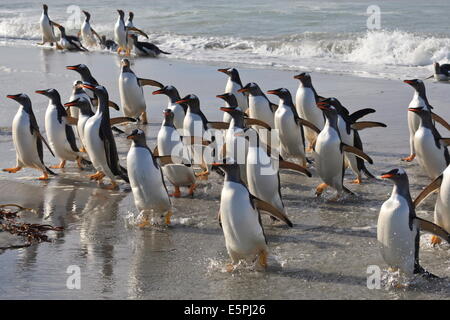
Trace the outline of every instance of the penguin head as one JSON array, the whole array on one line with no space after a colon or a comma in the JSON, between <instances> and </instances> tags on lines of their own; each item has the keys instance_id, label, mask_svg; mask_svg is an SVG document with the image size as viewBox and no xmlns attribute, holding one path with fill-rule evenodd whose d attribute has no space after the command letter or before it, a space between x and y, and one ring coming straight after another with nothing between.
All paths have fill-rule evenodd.
<instances>
[{"instance_id":1,"label":"penguin head","mask_svg":"<svg viewBox=\"0 0 450 320\"><path fill-rule=\"evenodd\" d=\"M393 181L396 182L400 181L404 181L408 179L407 175L404 169L402 168L396 168L381 174L380 178L384 179L388 179Z\"/></svg>"},{"instance_id":2,"label":"penguin head","mask_svg":"<svg viewBox=\"0 0 450 320\"><path fill-rule=\"evenodd\" d=\"M60 30L61 34L65 35L65 27L64 27L61 25L57 25L58 29Z\"/></svg>"},{"instance_id":3,"label":"penguin head","mask_svg":"<svg viewBox=\"0 0 450 320\"><path fill-rule=\"evenodd\" d=\"M35 93L44 95L45 96L51 100L54 101L60 101L60 95L58 91L56 89L50 88L51 89L37 90L36 89Z\"/></svg>"},{"instance_id":4,"label":"penguin head","mask_svg":"<svg viewBox=\"0 0 450 320\"><path fill-rule=\"evenodd\" d=\"M82 87L85 89L91 90L95 95L105 97L107 97L108 93L105 87L100 85L97 85L86 82L82 82Z\"/></svg>"},{"instance_id":5,"label":"penguin head","mask_svg":"<svg viewBox=\"0 0 450 320\"><path fill-rule=\"evenodd\" d=\"M168 124L173 125L174 115L173 111L170 109L166 109L163 111L164 119L165 123Z\"/></svg>"},{"instance_id":6,"label":"penguin head","mask_svg":"<svg viewBox=\"0 0 450 320\"><path fill-rule=\"evenodd\" d=\"M300 82L304 85L311 84L311 77L309 73L305 72L299 74L294 76L293 78L296 79L300 80Z\"/></svg>"},{"instance_id":7,"label":"penguin head","mask_svg":"<svg viewBox=\"0 0 450 320\"><path fill-rule=\"evenodd\" d=\"M178 91L174 86L170 85L167 85L162 88L158 90L152 92L153 95L163 94L171 98L176 98L174 99L180 100L180 97Z\"/></svg>"},{"instance_id":8,"label":"penguin head","mask_svg":"<svg viewBox=\"0 0 450 320\"><path fill-rule=\"evenodd\" d=\"M198 97L194 94L189 94L185 96L185 97L180 100L176 101L177 104L187 103L189 107L199 107L200 103Z\"/></svg>"},{"instance_id":9,"label":"penguin head","mask_svg":"<svg viewBox=\"0 0 450 320\"><path fill-rule=\"evenodd\" d=\"M140 129L134 129L127 137L127 139L133 140L133 142L139 145L146 145L146 140L144 131Z\"/></svg>"},{"instance_id":10,"label":"penguin head","mask_svg":"<svg viewBox=\"0 0 450 320\"><path fill-rule=\"evenodd\" d=\"M81 109L83 111L87 111L91 110L91 108L90 101L84 97L79 97L71 101L64 104L65 107L77 107Z\"/></svg>"},{"instance_id":11,"label":"penguin head","mask_svg":"<svg viewBox=\"0 0 450 320\"><path fill-rule=\"evenodd\" d=\"M86 21L90 22L89 21L91 16L90 13L84 10L81 11L84 13L84 14L86 18Z\"/></svg>"},{"instance_id":12,"label":"penguin head","mask_svg":"<svg viewBox=\"0 0 450 320\"><path fill-rule=\"evenodd\" d=\"M45 4L43 4L43 9L44 13L47 13L48 11L48 6Z\"/></svg>"},{"instance_id":13,"label":"penguin head","mask_svg":"<svg viewBox=\"0 0 450 320\"><path fill-rule=\"evenodd\" d=\"M7 95L6 97L13 100L17 101L20 104L25 107L31 106L31 101L27 94L21 93L18 94L12 95Z\"/></svg>"},{"instance_id":14,"label":"penguin head","mask_svg":"<svg viewBox=\"0 0 450 320\"><path fill-rule=\"evenodd\" d=\"M124 11L120 9L117 10L117 11L119 15L120 18L123 19L124 19Z\"/></svg>"},{"instance_id":15,"label":"penguin head","mask_svg":"<svg viewBox=\"0 0 450 320\"><path fill-rule=\"evenodd\" d=\"M239 182L241 182L240 175L240 168L238 163L232 158L223 158L222 162L216 162L212 164L212 169L221 169L224 173L225 171L225 180Z\"/></svg>"},{"instance_id":16,"label":"penguin head","mask_svg":"<svg viewBox=\"0 0 450 320\"><path fill-rule=\"evenodd\" d=\"M131 22L132 22L134 17L134 13L130 11L129 14L128 20Z\"/></svg>"},{"instance_id":17,"label":"penguin head","mask_svg":"<svg viewBox=\"0 0 450 320\"><path fill-rule=\"evenodd\" d=\"M337 116L338 114L336 109L333 105L326 101L321 101L317 103L317 107L321 109L324 113L327 118L327 119L331 120L332 123L336 121L337 121Z\"/></svg>"},{"instance_id":18,"label":"penguin head","mask_svg":"<svg viewBox=\"0 0 450 320\"><path fill-rule=\"evenodd\" d=\"M267 91L268 94L272 94L278 96L280 99L285 100L292 99L289 90L285 88L280 88L276 89Z\"/></svg>"},{"instance_id":19,"label":"penguin head","mask_svg":"<svg viewBox=\"0 0 450 320\"><path fill-rule=\"evenodd\" d=\"M431 120L431 115L429 111L423 107L418 107L416 108L408 108L408 111L414 112L415 113L422 119L430 117Z\"/></svg>"},{"instance_id":20,"label":"penguin head","mask_svg":"<svg viewBox=\"0 0 450 320\"><path fill-rule=\"evenodd\" d=\"M234 108L238 107L238 104L235 95L231 93L223 93L225 94L217 95L216 97L224 100L230 108ZM223 111L225 110L220 109Z\"/></svg>"},{"instance_id":21,"label":"penguin head","mask_svg":"<svg viewBox=\"0 0 450 320\"><path fill-rule=\"evenodd\" d=\"M80 88L82 84L82 81L78 80L75 80L73 83L73 88Z\"/></svg>"},{"instance_id":22,"label":"penguin head","mask_svg":"<svg viewBox=\"0 0 450 320\"><path fill-rule=\"evenodd\" d=\"M333 97L329 97L331 98L327 98L319 102L325 102L323 103L331 105L335 109L338 114L340 114L344 111L344 107L342 105L339 100Z\"/></svg>"},{"instance_id":23,"label":"penguin head","mask_svg":"<svg viewBox=\"0 0 450 320\"><path fill-rule=\"evenodd\" d=\"M90 74L89 68L84 64L77 64L79 65L66 66L66 69L75 71L81 74L85 73L89 73Z\"/></svg>"},{"instance_id":24,"label":"penguin head","mask_svg":"<svg viewBox=\"0 0 450 320\"><path fill-rule=\"evenodd\" d=\"M438 62L434 62L433 64L435 72L436 73L440 73L440 64Z\"/></svg>"},{"instance_id":25,"label":"penguin head","mask_svg":"<svg viewBox=\"0 0 450 320\"><path fill-rule=\"evenodd\" d=\"M242 93L248 93L254 95L258 95L261 91L259 87L256 83L252 82L251 82L247 84L242 88L238 90L237 91L237 92Z\"/></svg>"},{"instance_id":26,"label":"penguin head","mask_svg":"<svg viewBox=\"0 0 450 320\"><path fill-rule=\"evenodd\" d=\"M238 70L234 68L221 68L223 69L218 69L218 71L224 73L229 76L232 81L242 86L242 85Z\"/></svg>"},{"instance_id":27,"label":"penguin head","mask_svg":"<svg viewBox=\"0 0 450 320\"><path fill-rule=\"evenodd\" d=\"M419 79L413 79L409 80L404 80L403 82L410 85L411 86L418 92L420 93L423 89L424 92L425 87L423 81Z\"/></svg>"},{"instance_id":28,"label":"penguin head","mask_svg":"<svg viewBox=\"0 0 450 320\"><path fill-rule=\"evenodd\" d=\"M121 61L121 64L122 68L129 68L131 64L130 63L129 59L125 58L124 57Z\"/></svg>"}]
</instances>

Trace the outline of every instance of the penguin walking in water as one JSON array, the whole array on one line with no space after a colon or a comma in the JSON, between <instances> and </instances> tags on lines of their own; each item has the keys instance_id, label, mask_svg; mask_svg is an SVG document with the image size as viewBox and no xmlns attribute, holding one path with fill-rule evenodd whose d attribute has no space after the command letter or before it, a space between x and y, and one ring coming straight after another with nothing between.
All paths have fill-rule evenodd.
<instances>
[{"instance_id":1,"label":"penguin walking in water","mask_svg":"<svg viewBox=\"0 0 450 320\"><path fill-rule=\"evenodd\" d=\"M154 213L161 215L165 218L165 223L170 225L170 218L172 214L172 206L163 177L162 171L156 159L146 144L145 133L139 129L134 129L127 138L133 141L127 156L127 169L129 177L136 208L143 216L143 222L139 225L143 227L149 224L149 217Z\"/></svg>"},{"instance_id":2,"label":"penguin walking in water","mask_svg":"<svg viewBox=\"0 0 450 320\"><path fill-rule=\"evenodd\" d=\"M59 165L52 166L51 168L60 169L64 168L67 161L77 161L78 168L82 169L82 154L78 148L74 132L71 125L68 122L68 115L62 104L59 92L54 89L47 89L45 90L37 90L36 93L41 94L47 97L49 101L45 115L45 126L48 139L56 155L61 161Z\"/></svg>"},{"instance_id":3,"label":"penguin walking in water","mask_svg":"<svg viewBox=\"0 0 450 320\"><path fill-rule=\"evenodd\" d=\"M59 42L60 47L67 50L74 51L85 51L85 52L89 51L89 50L85 48L82 44L80 40L77 36L67 35L66 36L65 28L59 24L58 29L60 30L61 36Z\"/></svg>"},{"instance_id":4,"label":"penguin walking in water","mask_svg":"<svg viewBox=\"0 0 450 320\"><path fill-rule=\"evenodd\" d=\"M438 193L435 205L434 212L434 223L441 227L448 232L450 232L450 166L447 166L443 173L431 182L417 197L414 201L414 207L417 208L428 196L437 191ZM441 238L433 235L431 239L431 244L434 245L441 243Z\"/></svg>"},{"instance_id":5,"label":"penguin walking in water","mask_svg":"<svg viewBox=\"0 0 450 320\"><path fill-rule=\"evenodd\" d=\"M419 124L414 134L414 148L419 164L426 174L432 179L437 178L445 169L450 163L450 155L448 151L447 146L442 143L441 136L433 124L431 113L424 107L418 107L414 108L409 108L408 111L414 113L419 116Z\"/></svg>"},{"instance_id":6,"label":"penguin walking in water","mask_svg":"<svg viewBox=\"0 0 450 320\"><path fill-rule=\"evenodd\" d=\"M58 26L61 26L57 23L51 20L50 19L48 15L48 6L45 4L43 4L43 11L40 20L40 27L42 35L42 39L41 43L38 43L38 45L43 45L46 43L50 43L51 47L55 42L57 49L62 49L59 44L54 32L54 26L60 27Z\"/></svg>"},{"instance_id":7,"label":"penguin walking in water","mask_svg":"<svg viewBox=\"0 0 450 320\"><path fill-rule=\"evenodd\" d=\"M363 145L358 131L368 128L379 127L386 127L385 123L370 121L356 121L366 115L375 112L375 110L370 108L361 109L351 114L336 98L322 98L321 101L331 105L335 108L338 115L338 127L342 142L348 145L353 146L363 151ZM356 176L355 180L351 181L351 183L358 184L362 184L362 172L369 178L373 179L375 178L366 167L364 160L350 153L345 153L346 166L349 166ZM319 110L321 109L315 107Z\"/></svg>"},{"instance_id":8,"label":"penguin walking in water","mask_svg":"<svg viewBox=\"0 0 450 320\"><path fill-rule=\"evenodd\" d=\"M162 156L171 156L173 155L184 160L182 164L168 164L162 167L163 175L175 186L175 191L170 195L176 197L181 197L180 187L189 187L188 195L193 196L196 186L195 182L196 180L194 171L190 163L188 149L183 143L183 138L174 125L174 112L170 109L164 109L164 119L157 136L157 152L152 153L155 155Z\"/></svg>"},{"instance_id":9,"label":"penguin walking in water","mask_svg":"<svg viewBox=\"0 0 450 320\"><path fill-rule=\"evenodd\" d=\"M88 46L93 46L97 45L97 41L95 40L94 36L98 38L98 43L101 43L102 39L101 38L98 34L92 27L90 24L90 20L91 16L89 12L82 10L83 14L85 15L85 19L81 27L80 34L82 41Z\"/></svg>"},{"instance_id":10,"label":"penguin walking in water","mask_svg":"<svg viewBox=\"0 0 450 320\"><path fill-rule=\"evenodd\" d=\"M296 93L296 109L299 116L304 119L312 123L320 130L323 128L325 122L325 118L322 112L318 109L316 105L319 101L321 97L317 93L312 84L311 77L309 73L301 73L293 77L299 80L299 86ZM305 128L305 133L308 144L307 151L312 151L312 146L314 142L317 137L317 133L313 130L309 128Z\"/></svg>"},{"instance_id":11,"label":"penguin walking in water","mask_svg":"<svg viewBox=\"0 0 450 320\"><path fill-rule=\"evenodd\" d=\"M248 141L248 148L246 164L246 172L248 188L251 193L260 199L269 203L280 211L286 214L285 206L282 199L280 175L280 170L287 169L296 171L308 177L312 176L310 172L305 168L293 163L277 158L271 152L271 148L263 143L259 136L257 131L250 127L245 133L245 137Z\"/></svg>"},{"instance_id":12,"label":"penguin walking in water","mask_svg":"<svg viewBox=\"0 0 450 320\"><path fill-rule=\"evenodd\" d=\"M243 93L248 95L248 114L250 118L259 120L264 122L270 126L270 128L274 128L274 113L278 106L270 101L257 84L253 82L246 84L243 88L238 90L239 93ZM257 130L260 137L264 144L269 144L270 137L267 130L260 128L256 126L253 126L253 129Z\"/></svg>"},{"instance_id":13,"label":"penguin walking in water","mask_svg":"<svg viewBox=\"0 0 450 320\"><path fill-rule=\"evenodd\" d=\"M437 81L449 81L450 79L450 64L442 64L442 65L437 62L434 62L433 66L434 68L434 74L427 78L426 79L434 78Z\"/></svg>"},{"instance_id":14,"label":"penguin walking in water","mask_svg":"<svg viewBox=\"0 0 450 320\"><path fill-rule=\"evenodd\" d=\"M267 268L268 247L263 227L261 222L260 211L264 210L276 218L284 222L292 228L292 223L283 212L281 212L268 203L258 198L251 194L240 178L239 165L227 162L228 163L215 163L214 166L220 167L225 173L225 177L221 194L219 214L219 221L223 231L225 239L225 244L232 263L227 266L227 271L232 271L235 264L242 260L249 262L253 262L257 259L257 268Z\"/></svg>"},{"instance_id":15,"label":"penguin walking in water","mask_svg":"<svg viewBox=\"0 0 450 320\"><path fill-rule=\"evenodd\" d=\"M170 55L171 53L163 51L159 47L152 43L148 42L146 42L138 41L138 36L135 34L128 34L131 39L130 43L134 46L134 52L139 56L156 57L162 54Z\"/></svg>"},{"instance_id":16,"label":"penguin walking in water","mask_svg":"<svg viewBox=\"0 0 450 320\"><path fill-rule=\"evenodd\" d=\"M97 86L87 83L83 83L83 87L93 91L99 100L99 105L95 114L87 121L84 129L84 133L86 145L85 146L90 159L97 172L89 177L90 179L100 181L107 175L111 180L111 186L107 189L114 189L117 187L116 178L118 176L127 182L129 182L126 169L120 166L115 140L111 129L108 103L109 99L107 90L102 86Z\"/></svg>"},{"instance_id":17,"label":"penguin walking in water","mask_svg":"<svg viewBox=\"0 0 450 320\"><path fill-rule=\"evenodd\" d=\"M177 130L183 130L183 125L188 106L185 103L179 104L176 102L182 99L181 98L177 89L173 85L169 85L162 88L163 89L157 90L152 92L153 95L163 94L168 97L168 104L167 109L169 109L173 112L174 116L173 123Z\"/></svg>"},{"instance_id":18,"label":"penguin walking in water","mask_svg":"<svg viewBox=\"0 0 450 320\"><path fill-rule=\"evenodd\" d=\"M128 59L122 59L121 66L122 64L121 72L119 78L119 91L123 112L126 117L139 118L143 124L147 124L148 122L146 110L146 105L142 87L146 85L155 86L162 89L165 86L154 80L139 78L137 77L130 67L130 63Z\"/></svg>"},{"instance_id":19,"label":"penguin walking in water","mask_svg":"<svg viewBox=\"0 0 450 320\"><path fill-rule=\"evenodd\" d=\"M439 123L449 130L450 130L450 125L442 118L436 114L432 112L433 107L429 103L426 95L426 91L425 86L422 80L416 79L410 80L404 80L403 82L410 85L414 88L414 94L412 99L408 107L408 110L415 108L422 108L432 114L432 118ZM417 113L412 112L408 112L408 123L410 139L410 155L401 160L411 162L415 157L414 139L415 133L419 127L420 119Z\"/></svg>"},{"instance_id":20,"label":"penguin walking in water","mask_svg":"<svg viewBox=\"0 0 450 320\"><path fill-rule=\"evenodd\" d=\"M218 71L227 74L228 78L225 89L225 93L231 93L235 95L238 105L240 110L247 113L248 105L248 99L245 93L237 91L243 88L243 87L238 70L234 68L224 68L222 69L218 69ZM231 116L225 113L223 118L223 122L231 122Z\"/></svg>"},{"instance_id":21,"label":"penguin walking in water","mask_svg":"<svg viewBox=\"0 0 450 320\"><path fill-rule=\"evenodd\" d=\"M292 100L290 92L285 88L281 88L267 91L268 94L273 94L279 97L279 104L274 116L274 126L278 131L280 143L280 153L283 158L293 157L299 159L303 167L306 167L307 161L305 151L305 142L303 126L308 126L317 132L321 131L308 121L299 117Z\"/></svg>"},{"instance_id":22,"label":"penguin walking in water","mask_svg":"<svg viewBox=\"0 0 450 320\"><path fill-rule=\"evenodd\" d=\"M120 54L125 51L126 56L130 56L131 51L128 45L129 39L128 35L130 31L134 31L140 34L148 39L148 35L138 29L134 27L126 27L124 19L124 14L123 10L117 10L119 16L114 27L114 39L118 46L117 53Z\"/></svg>"},{"instance_id":23,"label":"penguin walking in water","mask_svg":"<svg viewBox=\"0 0 450 320\"><path fill-rule=\"evenodd\" d=\"M43 176L37 179L42 180L47 180L49 174L56 175L55 173L45 166L43 159L43 143L46 145L52 155L55 156L49 145L41 134L33 111L31 102L29 98L26 94L20 93L22 94L11 95L7 95L7 98L17 101L20 105L19 109L13 120L12 127L12 133L13 141L16 151L16 156L17 160L16 167L3 169L4 172L15 173L26 167L36 169L43 172Z\"/></svg>"},{"instance_id":24,"label":"penguin walking in water","mask_svg":"<svg viewBox=\"0 0 450 320\"><path fill-rule=\"evenodd\" d=\"M316 190L316 195L320 196L329 185L337 191L336 197L332 200L338 200L343 191L350 194L354 194L343 185L343 181L345 169L344 162L344 152L350 152L365 160L371 164L373 163L372 159L359 149L344 143L341 138L338 126L338 115L336 109L328 103L324 102L319 102L318 107L323 110L326 118L325 124L318 136L314 146L315 164L318 174L324 183L320 184Z\"/></svg>"},{"instance_id":25,"label":"penguin walking in water","mask_svg":"<svg viewBox=\"0 0 450 320\"><path fill-rule=\"evenodd\" d=\"M395 184L390 198L384 202L380 210L377 225L377 237L382 256L391 269L398 269L408 275L419 274L429 278L437 277L426 271L419 263L420 231L424 230L431 233L448 240L450 235L440 227L428 221L422 219L416 216L415 208L410 195L408 177L406 173L402 168L398 168L385 173L381 175L381 179L389 179Z\"/></svg>"}]
</instances>

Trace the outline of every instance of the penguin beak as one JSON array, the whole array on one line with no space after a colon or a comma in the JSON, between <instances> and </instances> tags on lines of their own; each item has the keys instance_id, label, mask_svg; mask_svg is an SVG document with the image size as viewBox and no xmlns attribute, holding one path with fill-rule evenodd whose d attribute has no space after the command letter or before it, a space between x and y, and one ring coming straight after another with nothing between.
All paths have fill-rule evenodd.
<instances>
[{"instance_id":1,"label":"penguin beak","mask_svg":"<svg viewBox=\"0 0 450 320\"><path fill-rule=\"evenodd\" d=\"M420 111L420 109L416 108L408 108L408 111L415 112L415 113L419 113Z\"/></svg>"},{"instance_id":2,"label":"penguin beak","mask_svg":"<svg viewBox=\"0 0 450 320\"><path fill-rule=\"evenodd\" d=\"M129 135L128 134L127 139L133 140L136 136L137 135L131 135L133 134Z\"/></svg>"},{"instance_id":3,"label":"penguin beak","mask_svg":"<svg viewBox=\"0 0 450 320\"><path fill-rule=\"evenodd\" d=\"M186 103L190 101L189 99L181 99L183 100L179 100L175 102L177 104Z\"/></svg>"},{"instance_id":4,"label":"penguin beak","mask_svg":"<svg viewBox=\"0 0 450 320\"><path fill-rule=\"evenodd\" d=\"M329 108L329 104L325 102L318 102L317 105L317 107L323 110L328 110Z\"/></svg>"},{"instance_id":5,"label":"penguin beak","mask_svg":"<svg viewBox=\"0 0 450 320\"><path fill-rule=\"evenodd\" d=\"M95 87L91 85L86 84L82 84L82 87L85 88L92 90L95 90Z\"/></svg>"},{"instance_id":6,"label":"penguin beak","mask_svg":"<svg viewBox=\"0 0 450 320\"><path fill-rule=\"evenodd\" d=\"M40 94L42 94L44 95L48 92L46 90L36 90L35 93Z\"/></svg>"},{"instance_id":7,"label":"penguin beak","mask_svg":"<svg viewBox=\"0 0 450 320\"><path fill-rule=\"evenodd\" d=\"M271 94L278 95L279 93L279 91L277 90L269 90L268 89L267 94Z\"/></svg>"},{"instance_id":8,"label":"penguin beak","mask_svg":"<svg viewBox=\"0 0 450 320\"><path fill-rule=\"evenodd\" d=\"M77 107L78 105L77 106L78 98L77 100L71 101L64 104L65 107Z\"/></svg>"},{"instance_id":9,"label":"penguin beak","mask_svg":"<svg viewBox=\"0 0 450 320\"><path fill-rule=\"evenodd\" d=\"M6 97L10 99L17 100L17 98L18 98L20 94L16 94L18 95L7 95Z\"/></svg>"},{"instance_id":10,"label":"penguin beak","mask_svg":"<svg viewBox=\"0 0 450 320\"><path fill-rule=\"evenodd\" d=\"M229 73L228 69L224 68L222 69L218 69L217 71L227 74L229 74Z\"/></svg>"},{"instance_id":11,"label":"penguin beak","mask_svg":"<svg viewBox=\"0 0 450 320\"><path fill-rule=\"evenodd\" d=\"M385 173L380 176L382 179L389 179L395 176L393 175L395 174L389 173Z\"/></svg>"},{"instance_id":12,"label":"penguin beak","mask_svg":"<svg viewBox=\"0 0 450 320\"><path fill-rule=\"evenodd\" d=\"M414 84L414 81L410 80L404 80L403 82L407 84L412 85Z\"/></svg>"},{"instance_id":13,"label":"penguin beak","mask_svg":"<svg viewBox=\"0 0 450 320\"><path fill-rule=\"evenodd\" d=\"M231 112L235 110L232 108L221 107L220 110L226 112Z\"/></svg>"},{"instance_id":14,"label":"penguin beak","mask_svg":"<svg viewBox=\"0 0 450 320\"><path fill-rule=\"evenodd\" d=\"M304 78L305 76L303 74L300 74L296 75L292 78L300 80Z\"/></svg>"},{"instance_id":15,"label":"penguin beak","mask_svg":"<svg viewBox=\"0 0 450 320\"><path fill-rule=\"evenodd\" d=\"M226 98L226 95L224 94L220 94L222 95L216 95L217 98L224 99Z\"/></svg>"},{"instance_id":16,"label":"penguin beak","mask_svg":"<svg viewBox=\"0 0 450 320\"><path fill-rule=\"evenodd\" d=\"M163 94L166 92L162 89L158 90L152 92L153 95Z\"/></svg>"},{"instance_id":17,"label":"penguin beak","mask_svg":"<svg viewBox=\"0 0 450 320\"><path fill-rule=\"evenodd\" d=\"M236 91L239 93L244 93L249 91L251 89L247 88L242 88Z\"/></svg>"},{"instance_id":18,"label":"penguin beak","mask_svg":"<svg viewBox=\"0 0 450 320\"><path fill-rule=\"evenodd\" d=\"M78 70L78 67L76 66L66 66L66 69L71 70Z\"/></svg>"}]
</instances>

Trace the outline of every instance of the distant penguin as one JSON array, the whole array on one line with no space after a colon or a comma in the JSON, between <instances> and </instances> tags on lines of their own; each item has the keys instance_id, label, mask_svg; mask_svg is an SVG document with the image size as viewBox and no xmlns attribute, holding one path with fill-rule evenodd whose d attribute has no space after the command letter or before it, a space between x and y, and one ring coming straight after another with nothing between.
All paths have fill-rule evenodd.
<instances>
[{"instance_id":1,"label":"distant penguin","mask_svg":"<svg viewBox=\"0 0 450 320\"><path fill-rule=\"evenodd\" d=\"M97 45L97 41L95 40L94 36L98 38L98 43L101 43L102 41L101 37L98 34L91 26L90 23L91 14L83 9L84 16L85 14L85 19L81 27L80 33L82 41L88 46L95 46Z\"/></svg>"},{"instance_id":2,"label":"distant penguin","mask_svg":"<svg viewBox=\"0 0 450 320\"><path fill-rule=\"evenodd\" d=\"M118 46L117 53L120 54L125 51L126 56L129 56L131 51L128 44L129 40L128 36L130 31L134 31L148 38L146 34L140 30L134 27L126 27L124 19L124 14L123 10L117 10L119 15L114 28L114 39Z\"/></svg>"},{"instance_id":3,"label":"distant penguin","mask_svg":"<svg viewBox=\"0 0 450 320\"><path fill-rule=\"evenodd\" d=\"M45 4L43 4L43 11L40 20L40 27L42 35L42 39L41 43L38 43L38 45L44 45L45 43L49 43L52 47L54 42L55 43L57 48L60 49L57 38L55 35L54 30L54 26L60 26L60 25L50 20L49 16L48 15L48 6Z\"/></svg>"},{"instance_id":4,"label":"distant penguin","mask_svg":"<svg viewBox=\"0 0 450 320\"><path fill-rule=\"evenodd\" d=\"M157 90L152 92L153 95L162 94L166 95L168 98L168 104L167 108L173 112L174 116L173 122L176 129L183 133L183 128L184 118L186 114L188 108L187 104L178 104L177 101L181 99L178 91L173 85L169 85L162 88L163 89Z\"/></svg>"},{"instance_id":5,"label":"distant penguin","mask_svg":"<svg viewBox=\"0 0 450 320\"><path fill-rule=\"evenodd\" d=\"M66 161L77 161L78 168L82 168L82 161L83 159L82 154L78 148L76 141L75 134L71 126L68 122L68 115L62 104L59 92L54 89L47 89L45 90L37 90L36 93L41 94L47 97L49 101L45 115L45 127L47 136L52 147L56 155L61 161L59 165L52 166L51 168L61 169L65 167Z\"/></svg>"},{"instance_id":6,"label":"distant penguin","mask_svg":"<svg viewBox=\"0 0 450 320\"><path fill-rule=\"evenodd\" d=\"M296 110L300 117L312 123L320 130L323 128L325 121L324 115L316 105L320 98L317 93L312 84L311 77L309 73L301 73L293 77L299 80L299 86L297 90L296 97ZM312 145L317 137L317 133L312 130L308 128L305 128L305 134L309 145L307 149L308 151L312 151Z\"/></svg>"},{"instance_id":7,"label":"distant penguin","mask_svg":"<svg viewBox=\"0 0 450 320\"><path fill-rule=\"evenodd\" d=\"M181 196L180 187L189 187L188 195L193 196L196 187L195 180L195 175L189 159L189 153L187 148L183 143L183 138L174 125L174 114L171 109L164 109L164 119L157 136L157 150L159 156L171 156L173 155L184 160L183 164L168 164L162 167L162 171L169 181L174 185L175 189L174 193L170 196L179 197Z\"/></svg>"},{"instance_id":8,"label":"distant penguin","mask_svg":"<svg viewBox=\"0 0 450 320\"><path fill-rule=\"evenodd\" d=\"M148 42L144 42L138 41L138 36L134 34L130 34L128 37L132 39L128 42L134 45L134 52L139 56L157 57L161 54L163 54L170 55L171 53L163 51L159 47L152 43Z\"/></svg>"},{"instance_id":9,"label":"distant penguin","mask_svg":"<svg viewBox=\"0 0 450 320\"><path fill-rule=\"evenodd\" d=\"M235 95L238 105L238 106L243 112L247 112L248 106L248 100L246 94L238 91L243 88L243 86L240 78L239 73L236 68L225 68L223 69L218 69L218 71L224 73L228 76L228 80L225 89L225 93L231 93ZM226 112L223 118L223 122L230 122L231 118Z\"/></svg>"},{"instance_id":10,"label":"distant penguin","mask_svg":"<svg viewBox=\"0 0 450 320\"><path fill-rule=\"evenodd\" d=\"M226 248L233 263L227 266L227 271L232 271L235 265L241 260L249 262L256 262L257 268L266 268L267 264L268 250L267 241L261 221L260 210L266 211L278 219L292 227L292 223L283 212L281 212L268 203L253 196L240 179L239 165L226 163L225 164L214 164L222 169L225 173L225 178L221 193L219 215L219 219L224 235Z\"/></svg>"},{"instance_id":11,"label":"distant penguin","mask_svg":"<svg viewBox=\"0 0 450 320\"><path fill-rule=\"evenodd\" d=\"M126 117L139 118L143 124L147 124L148 122L146 110L146 104L143 91L142 86L147 85L155 86L159 88L165 87L160 83L154 80L139 78L137 77L130 67L130 63L128 59L122 59L121 64L121 72L119 78L119 90L122 108L123 108L123 112Z\"/></svg>"},{"instance_id":12,"label":"distant penguin","mask_svg":"<svg viewBox=\"0 0 450 320\"><path fill-rule=\"evenodd\" d=\"M129 182L126 169L120 166L115 140L111 130L109 110L108 104L109 98L107 90L102 86L97 86L87 83L83 83L83 87L93 91L99 100L99 105L95 113L86 123L84 133L86 143L85 147L94 167L97 171L96 174L90 176L90 179L100 181L107 175L111 180L111 185L108 189L115 189L117 186L116 179L117 175L127 182Z\"/></svg>"},{"instance_id":13,"label":"distant penguin","mask_svg":"<svg viewBox=\"0 0 450 320\"><path fill-rule=\"evenodd\" d=\"M67 50L74 51L89 51L82 44L80 40L77 36L67 35L66 34L65 29L63 26L59 25L58 27L60 31L61 35L59 42L60 47Z\"/></svg>"},{"instance_id":14,"label":"distant penguin","mask_svg":"<svg viewBox=\"0 0 450 320\"><path fill-rule=\"evenodd\" d=\"M3 169L4 172L15 173L26 167L36 169L43 172L43 176L38 179L41 180L48 180L48 174L56 175L52 171L45 166L43 159L43 142L54 157L54 154L49 145L42 136L33 111L31 102L29 98L26 94L20 93L22 94L11 95L7 95L7 98L17 101L20 105L19 109L14 118L12 125L12 134L14 146L16 150L16 154L17 162L16 167L12 168Z\"/></svg>"},{"instance_id":15,"label":"distant penguin","mask_svg":"<svg viewBox=\"0 0 450 320\"><path fill-rule=\"evenodd\" d=\"M143 220L140 226L143 227L149 224L149 218L155 213L165 218L166 224L170 224L170 218L172 214L172 207L171 203L159 164L146 144L145 133L139 129L134 129L127 138L133 141L127 156L127 170L129 175L130 183L136 207L139 213L143 215Z\"/></svg>"},{"instance_id":16,"label":"distant penguin","mask_svg":"<svg viewBox=\"0 0 450 320\"><path fill-rule=\"evenodd\" d=\"M315 165L319 176L324 183L320 184L316 189L316 195L319 197L328 186L333 187L337 192L335 200L339 199L343 191L350 194L354 194L343 185L344 174L345 170L344 163L344 153L349 152L353 153L372 164L372 159L361 151L361 150L343 143L339 132L338 123L338 115L336 109L328 103L324 102L319 102L318 107L323 110L326 120L324 127L318 136L314 147Z\"/></svg>"},{"instance_id":17,"label":"distant penguin","mask_svg":"<svg viewBox=\"0 0 450 320\"><path fill-rule=\"evenodd\" d=\"M380 210L377 225L377 237L380 247L381 253L386 263L393 269L398 269L407 275L420 274L428 278L437 277L422 268L419 263L420 235L420 230L431 232L442 237L448 241L449 235L441 228L432 223L417 217L413 203L410 195L408 178L406 172L401 168L394 169L381 175L381 178L390 180L395 184L390 198L384 202Z\"/></svg>"},{"instance_id":18,"label":"distant penguin","mask_svg":"<svg viewBox=\"0 0 450 320\"><path fill-rule=\"evenodd\" d=\"M443 64L441 66L438 62L434 62L433 66L434 68L434 75L430 77L434 77L436 81L449 81L450 79L450 64Z\"/></svg>"},{"instance_id":19,"label":"distant penguin","mask_svg":"<svg viewBox=\"0 0 450 320\"><path fill-rule=\"evenodd\" d=\"M408 111L417 114L420 118L418 127L414 134L414 148L419 164L425 173L432 179L437 178L445 169L450 163L450 155L446 146L441 143L442 138L433 123L431 113L424 107L417 107L415 108L409 108Z\"/></svg>"}]
</instances>

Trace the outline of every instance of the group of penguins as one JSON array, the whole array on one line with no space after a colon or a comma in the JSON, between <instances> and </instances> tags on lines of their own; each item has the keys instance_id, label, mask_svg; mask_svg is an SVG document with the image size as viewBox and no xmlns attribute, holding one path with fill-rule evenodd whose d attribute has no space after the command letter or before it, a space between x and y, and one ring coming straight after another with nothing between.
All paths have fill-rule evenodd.
<instances>
[{"instance_id":1,"label":"group of penguins","mask_svg":"<svg viewBox=\"0 0 450 320\"><path fill-rule=\"evenodd\" d=\"M129 12L128 20L125 23L125 14L123 10L117 10L119 15L116 23L114 27L114 40L107 39L105 35L101 36L93 29L90 23L91 14L83 9L82 13L86 16L77 35L68 35L64 26L51 20L48 15L48 6L44 3L42 14L40 20L40 27L42 35L42 42L37 44L42 45L48 43L52 46L55 45L58 50L81 51L89 51L87 47L93 48L98 47L113 51L117 51L118 55L124 52L128 57L133 49L135 54L139 56L146 56L155 57L161 54L169 54L171 53L160 50L156 45L149 42L139 41L138 36L140 35L148 39L148 35L144 32L134 26L133 22L134 16L134 12ZM55 34L54 27L58 28L60 32L59 40Z\"/></svg>"}]
</instances>

